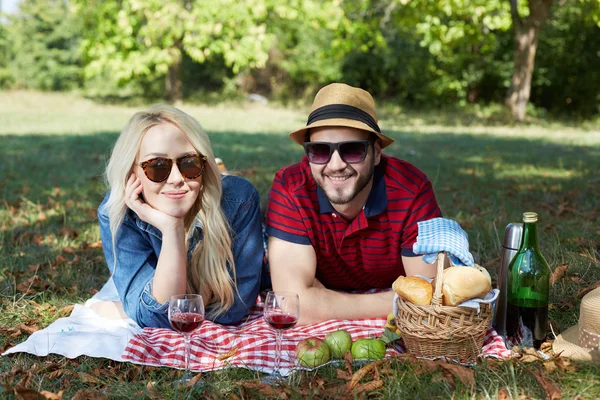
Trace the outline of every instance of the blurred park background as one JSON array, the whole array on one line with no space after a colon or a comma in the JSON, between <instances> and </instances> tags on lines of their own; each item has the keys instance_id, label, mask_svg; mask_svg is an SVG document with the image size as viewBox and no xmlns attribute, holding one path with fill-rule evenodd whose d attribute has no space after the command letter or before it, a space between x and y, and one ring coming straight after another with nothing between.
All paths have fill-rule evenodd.
<instances>
[{"instance_id":1,"label":"blurred park background","mask_svg":"<svg viewBox=\"0 0 600 400\"><path fill-rule=\"evenodd\" d=\"M206 104L258 94L272 101L289 105L309 101L318 88L335 80L368 89L376 98L412 109L475 109L482 115L498 117L502 122L535 118L574 121L597 121L600 110L600 0L583 0L217 0L208 2L196 0L0 0L4 13L0 20L0 88L51 91L75 91L93 100L113 103L164 100Z\"/></svg>"}]
</instances>

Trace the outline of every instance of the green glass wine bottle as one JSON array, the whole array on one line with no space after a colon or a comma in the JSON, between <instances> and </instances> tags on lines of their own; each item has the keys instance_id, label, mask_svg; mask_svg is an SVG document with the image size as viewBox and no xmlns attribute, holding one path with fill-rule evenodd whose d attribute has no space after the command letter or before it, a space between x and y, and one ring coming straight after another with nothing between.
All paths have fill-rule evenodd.
<instances>
[{"instance_id":1,"label":"green glass wine bottle","mask_svg":"<svg viewBox=\"0 0 600 400\"><path fill-rule=\"evenodd\" d=\"M507 303L507 315L506 328L508 337L519 338L522 345L534 347L538 350L547 336L550 268L539 250L537 240L537 227L538 215L533 212L524 212L523 217L523 232L520 248L509 265Z\"/></svg>"}]
</instances>

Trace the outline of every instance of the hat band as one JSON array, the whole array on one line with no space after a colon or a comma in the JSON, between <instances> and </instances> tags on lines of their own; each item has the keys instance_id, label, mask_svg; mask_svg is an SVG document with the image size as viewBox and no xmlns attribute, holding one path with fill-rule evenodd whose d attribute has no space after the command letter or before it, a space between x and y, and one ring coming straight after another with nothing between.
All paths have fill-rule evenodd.
<instances>
[{"instance_id":1,"label":"hat band","mask_svg":"<svg viewBox=\"0 0 600 400\"><path fill-rule=\"evenodd\" d=\"M329 119L335 119L337 118L354 120L363 122L376 132L381 133L381 131L375 119L368 113L356 107L343 104L331 104L319 108L313 111L308 117L307 126L317 121Z\"/></svg>"},{"instance_id":2,"label":"hat band","mask_svg":"<svg viewBox=\"0 0 600 400\"><path fill-rule=\"evenodd\" d=\"M600 348L600 334L587 330L583 328L580 328L579 342L581 346L587 349Z\"/></svg>"}]
</instances>

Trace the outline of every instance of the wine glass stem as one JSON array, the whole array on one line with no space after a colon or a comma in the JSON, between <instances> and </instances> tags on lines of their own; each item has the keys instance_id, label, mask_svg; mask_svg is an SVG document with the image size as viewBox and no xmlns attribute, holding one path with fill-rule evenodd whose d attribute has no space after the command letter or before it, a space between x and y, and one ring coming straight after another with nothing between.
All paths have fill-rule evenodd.
<instances>
[{"instance_id":1,"label":"wine glass stem","mask_svg":"<svg viewBox=\"0 0 600 400\"><path fill-rule=\"evenodd\" d=\"M283 334L283 331L279 329L276 329L276 344L275 361L273 374L276 375L280 375L279 368L280 370L281 352L281 346Z\"/></svg>"},{"instance_id":2,"label":"wine glass stem","mask_svg":"<svg viewBox=\"0 0 600 400\"><path fill-rule=\"evenodd\" d=\"M185 371L184 376L187 376L189 373L190 350L190 345L191 347L190 340L190 335L184 335L185 347Z\"/></svg>"}]
</instances>

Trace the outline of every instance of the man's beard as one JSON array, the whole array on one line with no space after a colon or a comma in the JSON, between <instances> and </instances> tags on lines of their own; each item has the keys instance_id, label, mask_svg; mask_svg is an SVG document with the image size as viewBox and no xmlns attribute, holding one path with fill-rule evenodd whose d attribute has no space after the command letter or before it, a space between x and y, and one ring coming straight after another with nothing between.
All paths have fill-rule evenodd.
<instances>
[{"instance_id":1,"label":"man's beard","mask_svg":"<svg viewBox=\"0 0 600 400\"><path fill-rule=\"evenodd\" d=\"M355 185L354 189L349 193L345 194L343 190L347 188L331 189L336 193L332 193L326 189L323 183L326 178L321 173L321 179L316 181L317 185L326 193L327 197L331 204L338 205L344 205L349 203L368 185L372 178L374 173L374 165L371 164L370 169L368 170L366 175L360 176Z\"/></svg>"}]
</instances>

